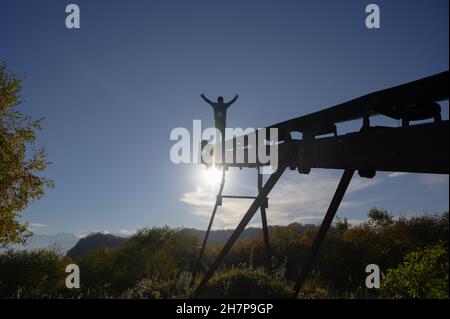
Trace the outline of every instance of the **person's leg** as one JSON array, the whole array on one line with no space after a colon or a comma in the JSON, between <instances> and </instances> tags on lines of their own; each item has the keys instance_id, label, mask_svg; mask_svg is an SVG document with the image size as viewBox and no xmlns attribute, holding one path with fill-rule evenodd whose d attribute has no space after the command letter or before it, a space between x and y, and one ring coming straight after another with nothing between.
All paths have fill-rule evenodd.
<instances>
[{"instance_id":1,"label":"person's leg","mask_svg":"<svg viewBox=\"0 0 450 319\"><path fill-rule=\"evenodd\" d=\"M221 133L216 136L216 144L215 149L216 149L214 157L215 157L215 162L222 163L224 162L224 158L225 145L224 141L225 137L225 126L223 125L223 121L216 119L215 122L216 129L219 133ZM221 152L217 152L217 148L221 150ZM222 154L217 154L220 153Z\"/></svg>"},{"instance_id":2,"label":"person's leg","mask_svg":"<svg viewBox=\"0 0 450 319\"><path fill-rule=\"evenodd\" d=\"M223 122L224 121L218 120L215 121L215 126L218 131L220 132L220 136L217 136L216 141L217 146L220 148L221 152L220 156L215 156L216 162L224 163L225 153L225 142L224 144L225 136L225 126Z\"/></svg>"}]
</instances>

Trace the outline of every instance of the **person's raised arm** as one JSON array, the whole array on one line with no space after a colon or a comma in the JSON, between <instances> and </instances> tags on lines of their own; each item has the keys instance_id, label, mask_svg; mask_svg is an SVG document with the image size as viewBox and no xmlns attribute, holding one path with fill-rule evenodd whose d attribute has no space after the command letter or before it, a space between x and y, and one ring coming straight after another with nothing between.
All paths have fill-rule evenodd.
<instances>
[{"instance_id":1,"label":"person's raised arm","mask_svg":"<svg viewBox=\"0 0 450 319\"><path fill-rule=\"evenodd\" d=\"M237 93L234 98L230 101L227 103L226 104L227 108L229 107L238 99L239 95Z\"/></svg>"},{"instance_id":2,"label":"person's raised arm","mask_svg":"<svg viewBox=\"0 0 450 319\"><path fill-rule=\"evenodd\" d=\"M206 98L204 94L201 94L201 96L205 102L212 106L214 106L214 102L213 102L207 98Z\"/></svg>"}]
</instances>

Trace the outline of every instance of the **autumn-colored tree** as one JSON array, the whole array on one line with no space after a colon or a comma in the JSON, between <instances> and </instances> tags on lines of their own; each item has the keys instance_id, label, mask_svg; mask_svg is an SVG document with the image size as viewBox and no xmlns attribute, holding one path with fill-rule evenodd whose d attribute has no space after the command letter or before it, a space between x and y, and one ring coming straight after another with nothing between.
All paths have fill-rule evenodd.
<instances>
[{"instance_id":1,"label":"autumn-colored tree","mask_svg":"<svg viewBox=\"0 0 450 319\"><path fill-rule=\"evenodd\" d=\"M48 165L44 148L36 147L36 132L41 129L42 119L34 120L17 109L22 102L20 97L22 78L8 72L6 64L1 62L0 67L0 248L15 243L23 243L31 234L27 227L27 224L20 221L20 214L32 201L42 197L46 188L54 186L52 181L39 175Z\"/></svg>"}]
</instances>

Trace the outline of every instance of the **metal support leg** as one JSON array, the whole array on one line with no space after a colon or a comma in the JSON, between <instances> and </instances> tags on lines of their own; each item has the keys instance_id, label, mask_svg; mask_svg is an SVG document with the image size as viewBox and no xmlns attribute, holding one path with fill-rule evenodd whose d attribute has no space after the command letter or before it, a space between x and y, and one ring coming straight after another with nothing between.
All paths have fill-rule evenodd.
<instances>
[{"instance_id":1,"label":"metal support leg","mask_svg":"<svg viewBox=\"0 0 450 319\"><path fill-rule=\"evenodd\" d=\"M294 292L293 297L295 298L299 293L305 280L309 274L311 270L316 256L323 242L336 213L353 176L355 171L351 169L346 169L343 174L340 181L326 214L322 223L318 233L310 250L304 266L302 269L294 287Z\"/></svg>"},{"instance_id":2,"label":"metal support leg","mask_svg":"<svg viewBox=\"0 0 450 319\"><path fill-rule=\"evenodd\" d=\"M194 270L191 282L191 286L194 284L198 271L202 262L203 255L210 232L215 216L217 210L219 205L219 201L221 201L221 197L224 186L225 180L225 169L226 168L222 167L222 171L221 182L219 190L209 223L205 234L201 248Z\"/></svg>"},{"instance_id":3,"label":"metal support leg","mask_svg":"<svg viewBox=\"0 0 450 319\"><path fill-rule=\"evenodd\" d=\"M261 217L262 225L262 229L264 241L265 252L265 256L266 262L265 261L266 270L268 273L272 273L272 257L270 243L268 227L266 212L265 207L266 202L265 204L266 199L264 199L264 201L260 206ZM263 185L263 176L260 172L260 167L258 167L258 192L261 192Z\"/></svg>"},{"instance_id":4,"label":"metal support leg","mask_svg":"<svg viewBox=\"0 0 450 319\"><path fill-rule=\"evenodd\" d=\"M279 162L279 166L276 172L271 175L259 193L257 197L253 202L237 227L226 243L206 274L194 292L192 297L199 297L206 285L209 280L220 265L225 257L228 253L241 234L252 218L258 209L262 204L285 170L286 168L286 156L289 154L280 154Z\"/></svg>"},{"instance_id":5,"label":"metal support leg","mask_svg":"<svg viewBox=\"0 0 450 319\"><path fill-rule=\"evenodd\" d=\"M198 297L200 295L207 283L221 263L241 234L265 199L284 171L286 167L279 167L276 173L271 176L266 183L257 197L254 201L229 239L215 260L197 288L194 293L194 297Z\"/></svg>"}]
</instances>

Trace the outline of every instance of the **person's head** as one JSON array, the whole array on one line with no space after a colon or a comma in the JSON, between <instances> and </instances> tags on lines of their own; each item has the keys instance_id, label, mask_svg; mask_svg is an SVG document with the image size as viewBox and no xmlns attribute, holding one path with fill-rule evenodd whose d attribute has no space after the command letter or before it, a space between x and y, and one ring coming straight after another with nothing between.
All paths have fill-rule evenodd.
<instances>
[{"instance_id":1,"label":"person's head","mask_svg":"<svg viewBox=\"0 0 450 319\"><path fill-rule=\"evenodd\" d=\"M223 103L224 101L224 100L223 96L218 96L217 101L219 103Z\"/></svg>"}]
</instances>

